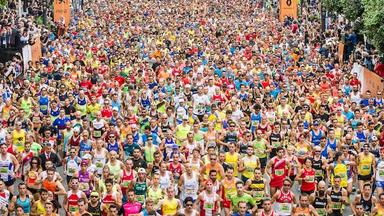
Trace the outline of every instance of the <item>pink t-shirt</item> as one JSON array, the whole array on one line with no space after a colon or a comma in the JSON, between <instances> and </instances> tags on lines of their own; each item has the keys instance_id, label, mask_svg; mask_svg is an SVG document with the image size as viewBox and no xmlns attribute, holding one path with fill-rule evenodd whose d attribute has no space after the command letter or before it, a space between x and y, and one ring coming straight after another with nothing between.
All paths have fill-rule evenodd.
<instances>
[{"instance_id":1,"label":"pink t-shirt","mask_svg":"<svg viewBox=\"0 0 384 216\"><path fill-rule=\"evenodd\" d=\"M124 216L128 216L132 214L136 214L140 213L142 205L140 204L142 203L136 202L128 202L123 205L124 212Z\"/></svg>"}]
</instances>

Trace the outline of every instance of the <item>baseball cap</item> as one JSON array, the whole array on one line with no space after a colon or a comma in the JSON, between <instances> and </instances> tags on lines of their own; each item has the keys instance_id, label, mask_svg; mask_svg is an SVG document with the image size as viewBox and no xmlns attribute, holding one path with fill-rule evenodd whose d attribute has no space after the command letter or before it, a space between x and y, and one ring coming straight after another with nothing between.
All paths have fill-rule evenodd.
<instances>
[{"instance_id":1,"label":"baseball cap","mask_svg":"<svg viewBox=\"0 0 384 216\"><path fill-rule=\"evenodd\" d=\"M86 160L82 160L81 165L88 165L88 162Z\"/></svg>"},{"instance_id":2,"label":"baseball cap","mask_svg":"<svg viewBox=\"0 0 384 216\"><path fill-rule=\"evenodd\" d=\"M146 175L146 170L143 168L139 168L138 171L138 173L145 173Z\"/></svg>"},{"instance_id":3,"label":"baseball cap","mask_svg":"<svg viewBox=\"0 0 384 216\"><path fill-rule=\"evenodd\" d=\"M99 195L96 191L92 191L94 192L91 192L90 197L94 196L95 197L99 197Z\"/></svg>"}]
</instances>

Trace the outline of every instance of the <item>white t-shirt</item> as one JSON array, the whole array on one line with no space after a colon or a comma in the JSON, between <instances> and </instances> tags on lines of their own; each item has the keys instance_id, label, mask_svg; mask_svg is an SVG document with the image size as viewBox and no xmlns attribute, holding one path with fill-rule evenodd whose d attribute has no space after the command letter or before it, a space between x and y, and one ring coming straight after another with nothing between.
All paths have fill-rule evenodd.
<instances>
[{"instance_id":1,"label":"white t-shirt","mask_svg":"<svg viewBox=\"0 0 384 216\"><path fill-rule=\"evenodd\" d=\"M194 94L193 97L193 113L197 115L201 115L205 114L206 106L209 102L208 96L206 95L202 95Z\"/></svg>"}]
</instances>

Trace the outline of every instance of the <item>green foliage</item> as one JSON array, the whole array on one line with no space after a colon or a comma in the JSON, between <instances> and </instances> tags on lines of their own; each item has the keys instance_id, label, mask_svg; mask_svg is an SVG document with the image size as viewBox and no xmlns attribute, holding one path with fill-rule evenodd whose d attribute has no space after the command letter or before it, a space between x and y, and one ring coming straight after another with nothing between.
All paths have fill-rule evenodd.
<instances>
[{"instance_id":1,"label":"green foliage","mask_svg":"<svg viewBox=\"0 0 384 216\"><path fill-rule=\"evenodd\" d=\"M364 7L365 9L363 14L364 32L365 34L370 40L377 50L378 50L382 53L384 53L384 15L383 10L384 0L363 0Z\"/></svg>"},{"instance_id":2,"label":"green foliage","mask_svg":"<svg viewBox=\"0 0 384 216\"><path fill-rule=\"evenodd\" d=\"M7 6L8 2L8 0L0 0L0 8L5 8L3 7Z\"/></svg>"}]
</instances>

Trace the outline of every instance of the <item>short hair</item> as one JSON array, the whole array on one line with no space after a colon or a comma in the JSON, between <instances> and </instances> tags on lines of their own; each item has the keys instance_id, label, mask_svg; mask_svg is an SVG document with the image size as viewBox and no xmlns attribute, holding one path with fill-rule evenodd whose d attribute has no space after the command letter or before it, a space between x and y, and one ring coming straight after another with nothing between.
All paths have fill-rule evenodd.
<instances>
[{"instance_id":1,"label":"short hair","mask_svg":"<svg viewBox=\"0 0 384 216\"><path fill-rule=\"evenodd\" d=\"M77 202L78 204L83 202L85 205L86 202L84 198L79 198Z\"/></svg>"},{"instance_id":2,"label":"short hair","mask_svg":"<svg viewBox=\"0 0 384 216\"><path fill-rule=\"evenodd\" d=\"M193 198L188 196L188 197L185 198L184 203L185 204L188 202L192 202L193 204Z\"/></svg>"},{"instance_id":3,"label":"short hair","mask_svg":"<svg viewBox=\"0 0 384 216\"><path fill-rule=\"evenodd\" d=\"M107 178L105 181L105 184L109 183L113 185L113 180L111 178Z\"/></svg>"}]
</instances>

